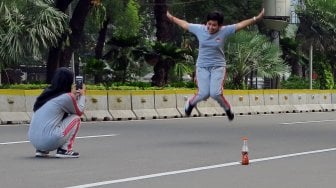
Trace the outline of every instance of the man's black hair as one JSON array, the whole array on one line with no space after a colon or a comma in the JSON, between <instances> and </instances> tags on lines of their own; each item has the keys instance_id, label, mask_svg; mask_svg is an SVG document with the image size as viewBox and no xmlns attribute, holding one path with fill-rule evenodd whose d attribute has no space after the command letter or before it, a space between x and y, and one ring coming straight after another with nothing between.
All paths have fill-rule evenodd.
<instances>
[{"instance_id":1,"label":"man's black hair","mask_svg":"<svg viewBox=\"0 0 336 188\"><path fill-rule=\"evenodd\" d=\"M223 25L224 19L223 13L219 11L212 11L214 12L210 12L207 16L207 21L212 20L217 21L219 25Z\"/></svg>"}]
</instances>

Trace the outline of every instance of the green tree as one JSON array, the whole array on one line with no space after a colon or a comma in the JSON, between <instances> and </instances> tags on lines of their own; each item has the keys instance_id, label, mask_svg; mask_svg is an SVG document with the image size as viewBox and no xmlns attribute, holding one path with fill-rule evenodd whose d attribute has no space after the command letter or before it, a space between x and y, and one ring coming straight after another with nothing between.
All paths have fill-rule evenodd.
<instances>
[{"instance_id":1,"label":"green tree","mask_svg":"<svg viewBox=\"0 0 336 188\"><path fill-rule=\"evenodd\" d=\"M90 11L92 7L99 6L101 5L101 0L82 0L78 1L70 0L54 0L56 9L61 10L59 11L65 12L69 9L71 13L71 18L68 23L70 29L62 33L62 37L57 41L57 46L49 48L48 58L47 63L47 83L51 83L50 82L55 71L58 67L69 66L74 51L79 49L80 45L82 39L85 23ZM75 4L74 8L73 10L71 5L71 7L69 7L71 3Z\"/></svg>"},{"instance_id":2,"label":"green tree","mask_svg":"<svg viewBox=\"0 0 336 188\"><path fill-rule=\"evenodd\" d=\"M124 10L117 15L115 15L115 19L114 22L115 28L113 34L116 38L128 39L129 38L137 37L139 34L140 29L141 25L141 20L139 16L139 4L134 0L129 0L124 9Z\"/></svg>"},{"instance_id":3,"label":"green tree","mask_svg":"<svg viewBox=\"0 0 336 188\"><path fill-rule=\"evenodd\" d=\"M331 63L326 59L325 55L321 54L317 54L315 57L314 64L314 71L315 71L317 75L317 79L316 81L319 85L319 89L333 89L334 85L334 78L332 72Z\"/></svg>"},{"instance_id":4,"label":"green tree","mask_svg":"<svg viewBox=\"0 0 336 188\"><path fill-rule=\"evenodd\" d=\"M229 38L225 46L228 71L227 71L229 80L233 85L234 88L239 89L243 89L246 83L246 79L251 73L256 72L258 77L274 78L288 72L288 67L281 58L281 51L279 47L272 43L263 35L256 33L258 32L241 31L240 32Z\"/></svg>"},{"instance_id":5,"label":"green tree","mask_svg":"<svg viewBox=\"0 0 336 188\"><path fill-rule=\"evenodd\" d=\"M336 61L335 51L336 53L336 18L335 14L336 10L336 0L318 0L320 1L312 0L305 0L303 6L297 6L298 13L300 20L298 35L303 50L308 53L309 46L313 44L314 50L318 54L322 54L330 60L330 66L332 67L334 75L334 79L336 79L336 68L334 63L332 63Z\"/></svg>"},{"instance_id":6,"label":"green tree","mask_svg":"<svg viewBox=\"0 0 336 188\"><path fill-rule=\"evenodd\" d=\"M324 51L331 51L336 52L336 14L335 16L336 9L336 0L318 0L320 1L312 0L305 0L303 6L298 6L298 11L300 22L299 33L305 37L305 40L310 39L308 42L313 44L316 49Z\"/></svg>"},{"instance_id":7,"label":"green tree","mask_svg":"<svg viewBox=\"0 0 336 188\"><path fill-rule=\"evenodd\" d=\"M179 0L173 0L168 2L169 8L174 14L179 17L184 18L190 22L196 23L200 23L204 22L207 14L212 11L217 10L224 12L224 20L225 24L235 23L244 19L252 17L256 15L261 10L262 4L262 0L253 0L255 1L247 0L239 0L241 1L233 0L211 0L201 1Z\"/></svg>"},{"instance_id":8,"label":"green tree","mask_svg":"<svg viewBox=\"0 0 336 188\"><path fill-rule=\"evenodd\" d=\"M95 8L94 10L88 19L88 23L85 28L85 44L83 41L81 51L84 61L85 62L91 61L92 57L95 57L97 61L106 62L113 72L113 81L123 82L132 80L130 75L134 75L134 71L133 67L137 67L136 71L138 74L139 70L137 59L139 59L138 55L133 54L139 44L142 40L140 29L142 25L142 20L139 15L139 10L140 6L136 0L129 0L121 1L102 1L102 6ZM94 83L99 83L102 81L103 75L98 73L98 75L94 75L95 79ZM92 52L92 48L95 48L94 56Z\"/></svg>"},{"instance_id":9,"label":"green tree","mask_svg":"<svg viewBox=\"0 0 336 188\"><path fill-rule=\"evenodd\" d=\"M305 75L305 73L303 70L308 68L308 62L309 60L302 50L300 40L297 39L297 26L293 24L289 24L281 36L280 43L283 53L282 58L288 63L291 68L291 75L296 75L301 77Z\"/></svg>"},{"instance_id":10,"label":"green tree","mask_svg":"<svg viewBox=\"0 0 336 188\"><path fill-rule=\"evenodd\" d=\"M155 86L162 87L169 83L169 81L182 81L182 76L186 73L191 74L193 70L193 59L191 55L192 52L186 48L181 48L177 46L173 43L165 43L157 41L151 45L151 47L146 53L145 60L150 64L154 66L154 74L152 78L152 85ZM171 78L168 77L171 76Z\"/></svg>"},{"instance_id":11,"label":"green tree","mask_svg":"<svg viewBox=\"0 0 336 188\"><path fill-rule=\"evenodd\" d=\"M97 30L99 30L97 39L96 44L95 53L95 57L100 60L104 55L105 43L112 38L113 39L109 42L113 44L113 40L128 40L131 38L136 38L140 34L139 30L142 25L142 21L139 15L139 10L140 6L136 0L127 0L123 1L104 1L102 5L104 11L94 11L97 12L103 12L106 14L102 17L101 14L96 14L88 19L91 21L87 28L87 31L92 33L91 27L97 25L102 26ZM94 19L98 16L98 19Z\"/></svg>"},{"instance_id":12,"label":"green tree","mask_svg":"<svg viewBox=\"0 0 336 188\"><path fill-rule=\"evenodd\" d=\"M41 58L45 49L52 45L56 45L59 38L66 28L65 21L68 17L63 13L57 10L52 7L53 1L51 0L26 0L24 1L4 1L0 3L0 63L2 67L14 63L19 63L24 58L28 57Z\"/></svg>"}]
</instances>

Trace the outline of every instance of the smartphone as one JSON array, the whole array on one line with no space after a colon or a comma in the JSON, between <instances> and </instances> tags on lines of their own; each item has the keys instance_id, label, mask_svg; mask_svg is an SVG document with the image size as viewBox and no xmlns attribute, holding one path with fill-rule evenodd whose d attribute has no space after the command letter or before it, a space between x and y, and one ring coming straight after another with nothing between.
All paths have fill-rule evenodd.
<instances>
[{"instance_id":1,"label":"smartphone","mask_svg":"<svg viewBox=\"0 0 336 188\"><path fill-rule=\"evenodd\" d=\"M76 90L84 89L83 88L83 76L76 76L75 78Z\"/></svg>"}]
</instances>

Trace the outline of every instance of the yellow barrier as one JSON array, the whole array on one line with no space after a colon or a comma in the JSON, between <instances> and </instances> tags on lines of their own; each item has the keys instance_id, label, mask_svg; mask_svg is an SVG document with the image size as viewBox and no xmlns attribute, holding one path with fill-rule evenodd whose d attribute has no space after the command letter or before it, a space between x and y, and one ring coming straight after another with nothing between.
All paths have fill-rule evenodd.
<instances>
[{"instance_id":1,"label":"yellow barrier","mask_svg":"<svg viewBox=\"0 0 336 188\"><path fill-rule=\"evenodd\" d=\"M253 114L266 114L270 111L266 105L265 107L264 96L264 91L262 90L248 90L248 94L250 103L249 103L251 110Z\"/></svg>"},{"instance_id":2,"label":"yellow barrier","mask_svg":"<svg viewBox=\"0 0 336 188\"><path fill-rule=\"evenodd\" d=\"M43 90L39 89L35 90L26 90L24 91L25 95L25 103L28 116L29 114L30 119L31 119L33 112L33 107L37 97L41 94Z\"/></svg>"},{"instance_id":3,"label":"yellow barrier","mask_svg":"<svg viewBox=\"0 0 336 188\"><path fill-rule=\"evenodd\" d=\"M232 95L232 101L230 101L233 109L234 113L242 115L252 114L253 112L253 111L250 106L250 103L249 94L247 90L226 90L223 92L227 95Z\"/></svg>"},{"instance_id":4,"label":"yellow barrier","mask_svg":"<svg viewBox=\"0 0 336 188\"><path fill-rule=\"evenodd\" d=\"M131 91L120 91L116 90L114 91L108 91L108 105L109 111L111 114L114 120L131 120L136 119L136 117L132 110L131 93Z\"/></svg>"},{"instance_id":5,"label":"yellow barrier","mask_svg":"<svg viewBox=\"0 0 336 188\"><path fill-rule=\"evenodd\" d=\"M273 90L264 90L264 105L268 108L269 112L267 113L282 113L284 112L282 108L280 107L279 98L279 90L275 89L271 89Z\"/></svg>"},{"instance_id":6,"label":"yellow barrier","mask_svg":"<svg viewBox=\"0 0 336 188\"><path fill-rule=\"evenodd\" d=\"M87 121L108 121L113 119L111 115L108 111L107 91L97 90L87 90L86 93L86 107L84 113L85 116Z\"/></svg>"},{"instance_id":7,"label":"yellow barrier","mask_svg":"<svg viewBox=\"0 0 336 188\"><path fill-rule=\"evenodd\" d=\"M323 91L319 91L320 96L319 99L318 103L319 103L322 108L322 111L334 111L335 109L334 103L333 105L332 102L332 91L330 90L321 90Z\"/></svg>"},{"instance_id":8,"label":"yellow barrier","mask_svg":"<svg viewBox=\"0 0 336 188\"><path fill-rule=\"evenodd\" d=\"M176 101L178 111L183 115L181 116L185 116L185 109L184 111L185 104L188 99L189 98L196 94L197 91L195 90L176 90L176 97L177 103ZM201 115L197 108L198 107L194 108L190 116L192 117L196 117Z\"/></svg>"},{"instance_id":9,"label":"yellow barrier","mask_svg":"<svg viewBox=\"0 0 336 188\"><path fill-rule=\"evenodd\" d=\"M291 113L296 112L296 108L293 105L293 95L294 91L292 90L279 90L279 105L283 112L287 113Z\"/></svg>"},{"instance_id":10,"label":"yellow barrier","mask_svg":"<svg viewBox=\"0 0 336 188\"><path fill-rule=\"evenodd\" d=\"M131 92L132 100L132 109L138 119L157 119L159 116L156 110L155 111L154 100L154 91L150 91L146 90L148 91L133 91Z\"/></svg>"},{"instance_id":11,"label":"yellow barrier","mask_svg":"<svg viewBox=\"0 0 336 188\"><path fill-rule=\"evenodd\" d=\"M186 100L197 92L196 90L176 90L168 91L164 90L140 91L113 91L87 90L86 108L83 118L86 120L121 120L144 119L169 118L177 118L185 115L184 108ZM241 90L224 90L224 95L231 104L234 112L237 114L279 113L327 111L335 111L336 107L336 90ZM0 124L21 123L29 123L31 118L33 106L37 97L43 90L24 90L2 89L0 92ZM225 115L224 110L219 106L217 102L210 98L206 101L201 101L193 111L191 116L204 116Z\"/></svg>"},{"instance_id":12,"label":"yellow barrier","mask_svg":"<svg viewBox=\"0 0 336 188\"><path fill-rule=\"evenodd\" d=\"M319 102L320 102L320 98L322 98L321 93L319 90L308 90L304 92L307 93L307 104L306 102L307 108L310 110L308 111L316 112L314 111L322 112L323 110L323 109Z\"/></svg>"},{"instance_id":13,"label":"yellow barrier","mask_svg":"<svg viewBox=\"0 0 336 188\"><path fill-rule=\"evenodd\" d=\"M27 111L25 99L25 92L26 91L22 90L4 89L6 90L0 90L0 122L1 124L22 123L28 123L30 122L30 118L27 113Z\"/></svg>"},{"instance_id":14,"label":"yellow barrier","mask_svg":"<svg viewBox=\"0 0 336 188\"><path fill-rule=\"evenodd\" d=\"M158 91L154 91L155 102L155 106L154 106L159 116L159 118L175 118L182 117L182 115L177 109L177 103L176 94L174 90L156 90Z\"/></svg>"}]
</instances>

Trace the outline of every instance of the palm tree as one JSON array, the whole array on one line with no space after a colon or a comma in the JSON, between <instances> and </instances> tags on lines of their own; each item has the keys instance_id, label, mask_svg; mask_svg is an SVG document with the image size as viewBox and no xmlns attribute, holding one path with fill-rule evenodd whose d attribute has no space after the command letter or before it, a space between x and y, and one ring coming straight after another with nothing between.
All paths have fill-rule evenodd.
<instances>
[{"instance_id":1,"label":"palm tree","mask_svg":"<svg viewBox=\"0 0 336 188\"><path fill-rule=\"evenodd\" d=\"M55 70L59 67L65 66L69 66L72 58L74 51L79 49L82 38L87 17L89 14L91 9L97 6L101 6L101 0L82 0L78 1L70 0L55 0L56 8L64 13L68 9L72 11L70 4L77 3L74 9L69 22L69 26L70 30L66 32L62 33L62 38L58 40L57 46L49 49L47 65L47 83L50 83ZM75 65L75 69L79 68L76 63Z\"/></svg>"},{"instance_id":2,"label":"palm tree","mask_svg":"<svg viewBox=\"0 0 336 188\"><path fill-rule=\"evenodd\" d=\"M166 43L157 41L151 44L150 48L144 50L145 57L145 61L150 65L154 66L154 74L152 78L152 86L163 87L170 81L181 81L184 74L190 74L193 70L194 65L193 64L194 61L191 55L192 51L185 48L181 48L177 46L173 43ZM172 78L168 77L172 75Z\"/></svg>"},{"instance_id":3,"label":"palm tree","mask_svg":"<svg viewBox=\"0 0 336 188\"><path fill-rule=\"evenodd\" d=\"M291 68L291 75L295 75L301 77L305 75L305 71L303 70L307 68L307 63L309 60L303 52L300 46L301 45L300 41L296 39L298 26L290 23L284 31L284 35L281 37L280 41L280 45L283 53L282 58L288 63Z\"/></svg>"},{"instance_id":4,"label":"palm tree","mask_svg":"<svg viewBox=\"0 0 336 188\"><path fill-rule=\"evenodd\" d=\"M298 6L298 13L300 21L299 29L298 34L298 38L301 39L302 49L307 52L309 51L309 47L314 48L318 53L323 54L328 58L330 63L330 67L333 69L334 79L336 79L336 68L334 63L332 63L336 61L335 50L336 52L336 27L335 22L336 18L334 14L336 10L336 0L321 0L317 1L311 0L305 0L303 6Z\"/></svg>"},{"instance_id":5,"label":"palm tree","mask_svg":"<svg viewBox=\"0 0 336 188\"><path fill-rule=\"evenodd\" d=\"M25 1L4 1L0 3L0 61L3 66L6 66L13 63L18 63L24 57L41 57L44 49L51 45L55 45L62 32L65 30L65 21L67 17L64 13L58 11L52 7L53 1L51 0L29 0Z\"/></svg>"},{"instance_id":6,"label":"palm tree","mask_svg":"<svg viewBox=\"0 0 336 188\"><path fill-rule=\"evenodd\" d=\"M323 51L336 52L336 27L335 22L336 18L334 14L336 10L336 4L335 0L322 0L318 1L312 0L305 0L303 6L298 6L298 14L300 19L299 32L304 39L303 42L306 41L313 44L316 49Z\"/></svg>"},{"instance_id":7,"label":"palm tree","mask_svg":"<svg viewBox=\"0 0 336 188\"><path fill-rule=\"evenodd\" d=\"M96 43L95 54L95 58L99 61L104 60L113 71L113 77L112 81L124 82L132 80L134 76L132 68L134 67L138 67L138 57L135 57L136 46L138 46L141 40L140 34L141 20L139 16L139 6L140 6L136 0L127 0L123 1L119 1L107 2L103 4L107 11L98 34L98 39ZM97 78L104 76L100 72ZM96 83L100 81L99 79L95 79ZM87 26L92 28L92 24Z\"/></svg>"},{"instance_id":8,"label":"palm tree","mask_svg":"<svg viewBox=\"0 0 336 188\"><path fill-rule=\"evenodd\" d=\"M226 52L226 57L228 64L228 77L231 82L236 89L240 89L244 88L245 78L247 78L251 73L256 72L259 77L273 78L284 74L288 72L288 67L281 58L281 51L279 47L269 41L266 37L255 32L242 31L229 38L225 46Z\"/></svg>"},{"instance_id":9,"label":"palm tree","mask_svg":"<svg viewBox=\"0 0 336 188\"><path fill-rule=\"evenodd\" d=\"M167 4L166 0L155 0L154 3L154 13L156 24L156 33L157 41L162 42L163 46L167 44L164 44L169 41L172 41L173 35L171 34L172 32L172 22L171 24L166 16L167 8ZM159 62L154 65L154 75L152 78L152 83L153 85L161 87L167 84L169 71L175 64L175 62L170 58L159 58Z\"/></svg>"},{"instance_id":10,"label":"palm tree","mask_svg":"<svg viewBox=\"0 0 336 188\"><path fill-rule=\"evenodd\" d=\"M1 73L4 73L4 69L12 64L17 64L26 61L29 59L42 59L43 53L47 47L55 45L58 39L65 29L65 21L67 16L53 8L52 9L53 0L37 0L15 1L5 0L0 3L0 81L1 85ZM7 76L7 80L9 83L9 78L7 74L2 74Z\"/></svg>"}]
</instances>

